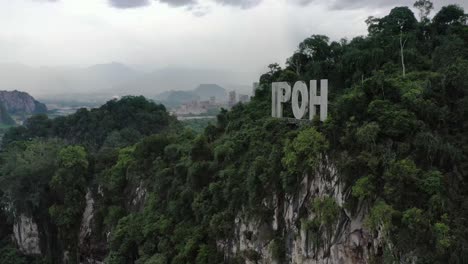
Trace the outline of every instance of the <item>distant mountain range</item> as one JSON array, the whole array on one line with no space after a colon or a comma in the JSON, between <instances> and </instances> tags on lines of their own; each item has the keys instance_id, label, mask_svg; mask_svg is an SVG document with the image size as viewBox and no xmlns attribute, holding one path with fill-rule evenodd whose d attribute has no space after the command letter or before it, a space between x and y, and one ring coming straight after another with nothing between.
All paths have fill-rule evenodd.
<instances>
[{"instance_id":1,"label":"distant mountain range","mask_svg":"<svg viewBox=\"0 0 468 264\"><path fill-rule=\"evenodd\" d=\"M120 63L115 62L111 63L95 65L90 67L32 67L19 64L0 64L0 90L19 90L28 92L39 98L69 98L75 100L81 96L88 97L93 94L92 98L106 100L115 95L144 95L152 98L164 91L174 90L187 91L203 83L215 83L225 87L230 90L239 89L246 91L250 89L250 84L256 77L258 73L237 73L225 71L205 69L197 69L176 67L159 69L152 72L142 72Z\"/></svg>"}]
</instances>

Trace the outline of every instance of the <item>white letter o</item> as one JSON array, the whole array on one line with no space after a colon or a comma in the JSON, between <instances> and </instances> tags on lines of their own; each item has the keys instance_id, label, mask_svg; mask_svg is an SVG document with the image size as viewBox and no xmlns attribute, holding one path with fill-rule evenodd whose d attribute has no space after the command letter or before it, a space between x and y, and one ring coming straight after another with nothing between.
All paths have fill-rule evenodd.
<instances>
[{"instance_id":1,"label":"white letter o","mask_svg":"<svg viewBox=\"0 0 468 264\"><path fill-rule=\"evenodd\" d=\"M306 113L309 99L308 95L307 86L303 81L299 81L297 82L296 82L293 88L292 97L292 108L294 116L297 119L302 119L302 118L305 114ZM298 93L301 93L301 97L302 101L299 107L299 98Z\"/></svg>"}]
</instances>

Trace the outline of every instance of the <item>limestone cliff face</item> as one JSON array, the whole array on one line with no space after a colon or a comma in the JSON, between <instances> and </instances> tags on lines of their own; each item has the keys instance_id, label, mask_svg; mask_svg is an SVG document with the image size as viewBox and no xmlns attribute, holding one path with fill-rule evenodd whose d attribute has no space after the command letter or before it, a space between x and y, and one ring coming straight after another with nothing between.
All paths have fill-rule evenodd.
<instances>
[{"instance_id":1,"label":"limestone cliff face","mask_svg":"<svg viewBox=\"0 0 468 264\"><path fill-rule=\"evenodd\" d=\"M16 220L13 227L13 238L19 250L23 253L27 255L39 255L41 254L39 233L37 224L35 223L33 219L22 214Z\"/></svg>"},{"instance_id":2,"label":"limestone cliff face","mask_svg":"<svg viewBox=\"0 0 468 264\"><path fill-rule=\"evenodd\" d=\"M9 113L21 113L30 114L39 113L43 113L47 111L47 109L45 105L35 100L32 96L27 93L18 91L0 91L0 104L1 102Z\"/></svg>"},{"instance_id":3,"label":"limestone cliff face","mask_svg":"<svg viewBox=\"0 0 468 264\"><path fill-rule=\"evenodd\" d=\"M242 263L253 264L283 264L287 263L302 264L369 264L371 259L378 260L382 253L383 242L380 233L370 233L364 223L368 209L365 203L357 204L352 211L344 204L349 198L349 191L344 187L334 165L322 164L321 168L313 174L306 174L298 188L292 195L273 194L262 202L264 206L274 212L272 217L265 219L251 216L244 212L239 212L233 224L235 230L231 238L218 241L218 249L224 253L226 263L235 258L242 258ZM96 199L103 195L99 190L93 194L89 189L85 197L86 205L81 221L81 226L79 232L79 250L81 264L102 264L108 253L108 237L100 235L96 229ZM41 255L38 226L31 218L21 215L17 220L14 227L14 239L19 249L27 255ZM339 209L335 219L331 221L328 229L322 226L314 233L309 230L305 223L315 219L318 213L311 206L314 200L326 197L332 199ZM126 194L128 210L133 211L140 211L144 204L146 193L144 186L141 182L133 185ZM63 259L66 259L67 252L63 252ZM281 250L281 256L277 253Z\"/></svg>"},{"instance_id":4,"label":"limestone cliff face","mask_svg":"<svg viewBox=\"0 0 468 264\"><path fill-rule=\"evenodd\" d=\"M349 194L343 187L334 167L324 165L321 170L313 175L305 175L299 190L292 195L283 195L273 194L270 200L265 200L263 204L275 211L273 219L267 220L255 219L242 213L238 215L235 221L235 233L233 238L218 242L219 249L223 251L226 259L240 257L247 263L265 263L330 264L364 264L369 263L369 259L378 257L381 253L381 240L378 234L370 234L364 225L364 220L367 209L364 204L359 204L354 212L346 210L344 204ZM305 228L304 222L316 218L316 213L310 207L312 200L330 196L340 208L340 212L336 220L331 225L332 229L328 230L321 228L318 237ZM283 255L278 258L277 248L284 249ZM275 241L275 237L283 238Z\"/></svg>"},{"instance_id":5,"label":"limestone cliff face","mask_svg":"<svg viewBox=\"0 0 468 264\"><path fill-rule=\"evenodd\" d=\"M107 253L106 241L98 241L96 233L93 223L95 215L95 201L93 197L92 192L88 189L86 196L86 206L82 218L79 233L79 246L80 258L82 261L82 263L93 264L97 264L101 263Z\"/></svg>"},{"instance_id":6,"label":"limestone cliff face","mask_svg":"<svg viewBox=\"0 0 468 264\"><path fill-rule=\"evenodd\" d=\"M94 193L89 188L85 196L86 205L82 215L80 227L78 231L78 247L80 264L102 264L108 253L109 238L110 232L108 231L103 235L99 230L96 215L97 210L96 205L96 201L105 195L99 189ZM43 252L40 248L53 248L57 251L55 257L55 263L68 263L70 256L69 252L63 250L60 246L55 245L59 237L48 237L45 233L39 231L46 229L43 223L36 223L34 219L21 214L20 216L16 217L14 225L12 238L18 249L24 254L30 256L45 256L48 252ZM133 212L140 211L143 209L147 191L142 181L129 185L124 195L126 196L126 209ZM58 261L59 257L62 260Z\"/></svg>"}]
</instances>

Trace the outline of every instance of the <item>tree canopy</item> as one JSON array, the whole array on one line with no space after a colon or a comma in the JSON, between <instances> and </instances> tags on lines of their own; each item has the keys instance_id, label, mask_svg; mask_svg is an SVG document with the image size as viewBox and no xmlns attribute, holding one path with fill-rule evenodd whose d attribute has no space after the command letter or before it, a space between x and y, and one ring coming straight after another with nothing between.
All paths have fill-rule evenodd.
<instances>
[{"instance_id":1,"label":"tree canopy","mask_svg":"<svg viewBox=\"0 0 468 264\"><path fill-rule=\"evenodd\" d=\"M296 192L307 175L313 175L324 164L334 166L345 189L346 204L340 205L330 197L316 197L302 208L303 220L294 224L309 231L316 247L324 246L323 239L330 239L335 223L343 210L353 213L359 204L366 204L365 225L372 235L379 233L384 243L381 253L374 256L374 263L405 263L409 258L417 263L466 263L468 259L468 138L466 134L468 127L468 28L463 8L453 5L445 6L429 20L430 3L420 0L416 4L424 18L418 21L409 7L396 7L385 17L367 19L369 35L332 42L327 36L313 35L301 42L283 68L276 63L269 65L269 70L259 78L260 85L251 103L235 105L230 111L222 110L216 122L208 125L201 134L183 128L165 112L165 108L138 96L110 102L98 109L80 111L69 117L51 120L44 116L33 117L22 127L10 129L3 142L6 147L1 156L0 185L2 199L14 202L14 209L36 212L47 207L45 221L58 230L56 236L76 258L77 219L84 207L84 195L88 188L96 194L98 233L110 243L106 263L243 263L244 259L259 260L259 253L249 251L226 257L218 246L234 236L236 216L244 214L266 222L274 218L275 207L262 201L275 198L282 199ZM327 120L294 125L284 120L271 118L271 83L277 81L292 82L312 79L329 79L329 116ZM274 255L280 264L285 262L287 242L281 230L283 223L279 222L278 231L272 234Z\"/></svg>"}]
</instances>

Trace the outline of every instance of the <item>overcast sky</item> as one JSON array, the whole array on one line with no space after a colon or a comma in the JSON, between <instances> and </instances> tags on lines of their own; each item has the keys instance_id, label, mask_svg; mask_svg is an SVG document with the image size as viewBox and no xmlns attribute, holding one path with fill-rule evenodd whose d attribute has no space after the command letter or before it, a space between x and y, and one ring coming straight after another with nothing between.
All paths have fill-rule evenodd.
<instances>
[{"instance_id":1,"label":"overcast sky","mask_svg":"<svg viewBox=\"0 0 468 264\"><path fill-rule=\"evenodd\" d=\"M412 6L413 1L393 0L366 0L362 1L350 0L280 0L0 0L0 63L19 63L34 66L78 65L83 66L114 61L132 65L146 65L156 68L171 66L181 66L203 68L214 68L238 71L263 72L266 65L272 62L283 62L296 48L298 43L306 37L315 34L326 34L332 39L349 38L366 33L365 19L371 15L379 17L387 14L391 7L404 4ZM436 9L440 9L441 3L458 3L468 9L468 0L435 1Z\"/></svg>"}]
</instances>

